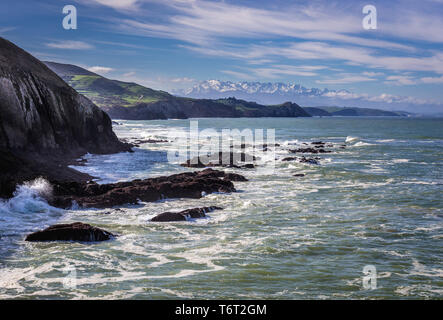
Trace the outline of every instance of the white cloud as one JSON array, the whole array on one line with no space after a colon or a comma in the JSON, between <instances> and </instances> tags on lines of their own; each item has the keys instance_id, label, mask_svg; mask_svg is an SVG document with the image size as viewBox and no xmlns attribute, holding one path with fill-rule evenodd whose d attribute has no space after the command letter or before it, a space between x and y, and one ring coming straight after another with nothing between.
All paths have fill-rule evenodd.
<instances>
[{"instance_id":1,"label":"white cloud","mask_svg":"<svg viewBox=\"0 0 443 320\"><path fill-rule=\"evenodd\" d=\"M125 73L121 76L126 77L132 77L136 75L136 72L132 71L130 72Z\"/></svg>"},{"instance_id":2,"label":"white cloud","mask_svg":"<svg viewBox=\"0 0 443 320\"><path fill-rule=\"evenodd\" d=\"M281 65L275 65L271 67L261 68L256 68L252 70L257 76L264 78L278 78L282 76L315 76L318 74L314 71L325 69L325 67L321 66L303 66Z\"/></svg>"},{"instance_id":3,"label":"white cloud","mask_svg":"<svg viewBox=\"0 0 443 320\"><path fill-rule=\"evenodd\" d=\"M440 105L442 104L432 100L418 99L418 98L407 96L400 96L384 93L379 95L373 96L365 93L359 94L346 91L331 91L324 94L325 97L336 98L346 100L355 99L359 99L372 102L384 103L393 104L393 103L400 104L406 104L429 105Z\"/></svg>"},{"instance_id":4,"label":"white cloud","mask_svg":"<svg viewBox=\"0 0 443 320\"><path fill-rule=\"evenodd\" d=\"M247 72L230 70L224 70L220 72L236 77L237 79L250 80L256 79L258 77L264 79L274 79L278 78L282 76L298 76L309 77L318 75L315 71L326 69L327 67L323 66L299 65L296 66L292 65L272 65L268 67L248 68L242 68Z\"/></svg>"},{"instance_id":5,"label":"white cloud","mask_svg":"<svg viewBox=\"0 0 443 320\"><path fill-rule=\"evenodd\" d=\"M443 76L439 77L424 77L420 79L422 83L429 84L443 84Z\"/></svg>"},{"instance_id":6,"label":"white cloud","mask_svg":"<svg viewBox=\"0 0 443 320\"><path fill-rule=\"evenodd\" d=\"M370 77L375 77L382 76L385 74L382 72L362 72L362 75Z\"/></svg>"},{"instance_id":7,"label":"white cloud","mask_svg":"<svg viewBox=\"0 0 443 320\"><path fill-rule=\"evenodd\" d=\"M137 9L142 1L138 0L77 0L80 2L84 3L97 4L106 6L119 10L132 10Z\"/></svg>"},{"instance_id":8,"label":"white cloud","mask_svg":"<svg viewBox=\"0 0 443 320\"><path fill-rule=\"evenodd\" d=\"M252 76L252 75L248 73L235 71L229 70L222 70L221 72L225 74L230 75L238 79L245 80L253 80L256 78Z\"/></svg>"},{"instance_id":9,"label":"white cloud","mask_svg":"<svg viewBox=\"0 0 443 320\"><path fill-rule=\"evenodd\" d=\"M274 66L261 66L283 59L296 60L298 65L300 60L320 60L322 64L339 63L377 70L333 79L319 79L317 83L330 84L343 84L357 82L375 81L375 78L384 76L390 72L411 71L436 73L439 77L429 77L419 80L406 76L392 76L386 79L386 83L397 85L410 85L416 83L440 83L443 72L443 52L438 48L427 49L429 43L443 43L443 33L436 31L443 30L440 1L435 0L433 4L424 6L413 1L407 3L395 2L381 2L377 7L379 11L379 29L370 33L361 29L361 3L349 2L345 5L324 1L316 1L291 3L283 9L271 5L260 3L260 8L253 2L247 5L224 1L178 0L163 1L159 0L91 0L96 4L107 6L121 11L144 8L144 4L156 4L148 7L162 7L161 15L156 16L155 20L151 19L152 12L138 10L136 15L128 16L111 21L113 30L130 34L179 40L185 43L181 47L206 55L241 60L250 66L257 65L257 69L245 68L247 72L223 69L223 73L246 79L252 76L275 78L283 76L317 76L316 70L299 69L293 66L281 68ZM246 39L249 41L236 41L239 39ZM284 64L291 64L285 60Z\"/></svg>"},{"instance_id":10,"label":"white cloud","mask_svg":"<svg viewBox=\"0 0 443 320\"><path fill-rule=\"evenodd\" d=\"M191 78L186 77L183 77L179 78L174 78L170 80L171 82L176 83L192 83L196 82L196 80Z\"/></svg>"},{"instance_id":11,"label":"white cloud","mask_svg":"<svg viewBox=\"0 0 443 320\"><path fill-rule=\"evenodd\" d=\"M399 75L395 75L393 76L389 76L387 77L385 82L386 84L403 85L412 85L417 83L417 82L414 78L410 76Z\"/></svg>"},{"instance_id":12,"label":"white cloud","mask_svg":"<svg viewBox=\"0 0 443 320\"><path fill-rule=\"evenodd\" d=\"M351 76L346 76L341 78L335 79L316 80L316 83L321 84L329 84L333 85L338 84L350 84L360 82L366 82L375 81L377 80L369 77L368 77L356 75L349 75Z\"/></svg>"},{"instance_id":13,"label":"white cloud","mask_svg":"<svg viewBox=\"0 0 443 320\"><path fill-rule=\"evenodd\" d=\"M422 8L418 7L402 9L408 5L389 6L388 4L382 6L383 18L377 31L378 35L377 39L370 38L361 26L362 15L355 12L361 13L360 4L337 5L331 2L315 3L291 3L283 9L266 9L264 4L260 8L224 2L192 0L191 1L125 0L120 4L118 0L93 0L97 3L105 3L109 6L133 7L143 2L160 3L174 12L162 20L154 23L143 20L127 19L119 21L119 27L127 31L151 36L172 38L200 45L220 39L229 37L238 38L277 38L286 37L304 39L312 41L336 41L361 46L408 51L417 51L415 47L401 43L380 39L384 36L409 39L443 42L443 35L438 32L429 32L429 30L443 30L443 23L438 12L427 12Z\"/></svg>"},{"instance_id":14,"label":"white cloud","mask_svg":"<svg viewBox=\"0 0 443 320\"><path fill-rule=\"evenodd\" d=\"M95 48L91 45L85 42L81 41L74 41L69 40L65 41L60 41L48 43L46 45L51 48L61 49L76 50L86 50Z\"/></svg>"},{"instance_id":15,"label":"white cloud","mask_svg":"<svg viewBox=\"0 0 443 320\"><path fill-rule=\"evenodd\" d=\"M112 68L100 66L94 66L87 69L87 70L95 73L102 74L106 74L112 71L114 71L114 69Z\"/></svg>"},{"instance_id":16,"label":"white cloud","mask_svg":"<svg viewBox=\"0 0 443 320\"><path fill-rule=\"evenodd\" d=\"M0 34L3 34L16 29L15 27L0 27Z\"/></svg>"}]
</instances>

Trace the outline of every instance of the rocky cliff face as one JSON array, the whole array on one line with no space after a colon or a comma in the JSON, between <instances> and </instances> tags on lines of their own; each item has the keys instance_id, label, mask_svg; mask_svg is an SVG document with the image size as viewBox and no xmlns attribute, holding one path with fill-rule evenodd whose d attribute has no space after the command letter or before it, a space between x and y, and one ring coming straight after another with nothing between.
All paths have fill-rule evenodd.
<instances>
[{"instance_id":1,"label":"rocky cliff face","mask_svg":"<svg viewBox=\"0 0 443 320\"><path fill-rule=\"evenodd\" d=\"M79 94L40 61L8 41L0 37L0 165L0 177L1 181L0 196L7 194L12 187L8 185L18 181L22 178L40 174L45 175L45 172L38 172L38 162L44 163L50 173L48 162L76 157L87 152L94 153L110 153L128 150L128 146L121 143L113 132L110 118L101 110L85 97ZM19 178L19 173L25 176Z\"/></svg>"}]
</instances>

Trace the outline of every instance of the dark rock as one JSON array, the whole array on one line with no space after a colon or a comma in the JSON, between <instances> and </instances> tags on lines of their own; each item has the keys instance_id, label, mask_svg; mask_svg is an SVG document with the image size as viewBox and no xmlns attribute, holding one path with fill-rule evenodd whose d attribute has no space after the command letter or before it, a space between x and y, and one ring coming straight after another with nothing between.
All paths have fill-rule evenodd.
<instances>
[{"instance_id":1,"label":"dark rock","mask_svg":"<svg viewBox=\"0 0 443 320\"><path fill-rule=\"evenodd\" d=\"M160 214L150 220L156 222L162 222L181 221L185 221L191 218L202 218L206 216L206 214L215 210L220 210L224 209L219 207L213 206L209 207L197 208L189 209L179 212L167 212Z\"/></svg>"},{"instance_id":2,"label":"dark rock","mask_svg":"<svg viewBox=\"0 0 443 320\"><path fill-rule=\"evenodd\" d=\"M310 147L306 148L292 149L288 151L291 153L310 153L314 154L323 153L331 153L332 151L325 150L323 149L308 148Z\"/></svg>"},{"instance_id":3,"label":"dark rock","mask_svg":"<svg viewBox=\"0 0 443 320\"><path fill-rule=\"evenodd\" d=\"M303 157L299 158L295 157L287 157L281 160L284 161L297 161L297 160L301 163L313 164L318 165L319 163L320 158L309 158Z\"/></svg>"},{"instance_id":4,"label":"dark rock","mask_svg":"<svg viewBox=\"0 0 443 320\"><path fill-rule=\"evenodd\" d=\"M317 142L313 142L310 144L315 145L324 145L325 143L321 141L315 141Z\"/></svg>"},{"instance_id":5,"label":"dark rock","mask_svg":"<svg viewBox=\"0 0 443 320\"><path fill-rule=\"evenodd\" d=\"M306 175L304 174L295 174L292 176L297 177L303 177Z\"/></svg>"},{"instance_id":6,"label":"dark rock","mask_svg":"<svg viewBox=\"0 0 443 320\"><path fill-rule=\"evenodd\" d=\"M264 144L263 143L263 148L272 147L280 147L281 145L277 143L276 143L272 145Z\"/></svg>"},{"instance_id":7,"label":"dark rock","mask_svg":"<svg viewBox=\"0 0 443 320\"><path fill-rule=\"evenodd\" d=\"M243 176L238 174L232 173L225 173L224 178L225 179L236 182L240 182L249 181Z\"/></svg>"},{"instance_id":8,"label":"dark rock","mask_svg":"<svg viewBox=\"0 0 443 320\"><path fill-rule=\"evenodd\" d=\"M283 159L281 160L283 161L293 161L297 160L297 157L287 157Z\"/></svg>"},{"instance_id":9,"label":"dark rock","mask_svg":"<svg viewBox=\"0 0 443 320\"><path fill-rule=\"evenodd\" d=\"M315 165L319 165L319 158L307 158L303 157L301 158L300 158L299 162L302 163L312 164Z\"/></svg>"},{"instance_id":10,"label":"dark rock","mask_svg":"<svg viewBox=\"0 0 443 320\"><path fill-rule=\"evenodd\" d=\"M111 233L102 229L86 224L79 222L69 224L64 224L54 225L47 228L41 231L35 232L31 234L26 237L25 241L73 241L92 242L108 240L116 236Z\"/></svg>"},{"instance_id":11,"label":"dark rock","mask_svg":"<svg viewBox=\"0 0 443 320\"><path fill-rule=\"evenodd\" d=\"M77 92L39 60L0 36L0 197L11 197L17 183L43 176L49 180L54 179L71 179L84 180L92 177L85 174L77 173L67 167L68 162L81 156L86 153L112 153L130 150L130 146L119 141L112 129L111 120L107 114L101 110L85 97Z\"/></svg>"},{"instance_id":12,"label":"dark rock","mask_svg":"<svg viewBox=\"0 0 443 320\"><path fill-rule=\"evenodd\" d=\"M107 208L127 204L135 204L140 201L151 202L167 198L201 198L203 193L209 194L215 192L223 192L227 193L236 191L232 181L244 181L247 179L240 175L228 174L224 172L210 169L196 172L190 172L142 180L138 179L133 181L110 184L98 184L94 182L86 183L71 182L59 183L54 184L52 198L48 200L50 204L56 207L66 208L71 207L74 202L82 207Z\"/></svg>"},{"instance_id":13,"label":"dark rock","mask_svg":"<svg viewBox=\"0 0 443 320\"><path fill-rule=\"evenodd\" d=\"M249 155L245 153L237 153L230 151L232 152L221 152L207 156L203 156L201 155L188 160L180 166L187 167L197 168L214 167L223 167L246 168L254 168L252 162L258 159L254 156Z\"/></svg>"},{"instance_id":14,"label":"dark rock","mask_svg":"<svg viewBox=\"0 0 443 320\"><path fill-rule=\"evenodd\" d=\"M169 142L168 140L154 139L146 139L144 140L137 140L133 143L139 144L152 143L165 143Z\"/></svg>"}]
</instances>

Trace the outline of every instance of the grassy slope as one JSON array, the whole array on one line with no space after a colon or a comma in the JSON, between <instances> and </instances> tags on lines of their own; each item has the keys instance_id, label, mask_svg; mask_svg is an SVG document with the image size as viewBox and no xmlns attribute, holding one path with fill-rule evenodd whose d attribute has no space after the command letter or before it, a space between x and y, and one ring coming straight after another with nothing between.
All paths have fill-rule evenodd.
<instances>
[{"instance_id":1,"label":"grassy slope","mask_svg":"<svg viewBox=\"0 0 443 320\"><path fill-rule=\"evenodd\" d=\"M49 62L44 62L58 74L71 86L77 91L87 97L100 107L108 106L118 106L131 107L141 103L150 103L171 98L172 96L165 92L150 89L137 84L108 79L99 75L86 70L77 66L61 64Z\"/></svg>"},{"instance_id":2,"label":"grassy slope","mask_svg":"<svg viewBox=\"0 0 443 320\"><path fill-rule=\"evenodd\" d=\"M170 95L161 91L157 91L132 83L123 82L114 80L110 80L100 76L80 75L74 75L66 79L69 84L80 93L86 96L99 106L119 106L130 107L140 103L149 103L170 98Z\"/></svg>"}]
</instances>

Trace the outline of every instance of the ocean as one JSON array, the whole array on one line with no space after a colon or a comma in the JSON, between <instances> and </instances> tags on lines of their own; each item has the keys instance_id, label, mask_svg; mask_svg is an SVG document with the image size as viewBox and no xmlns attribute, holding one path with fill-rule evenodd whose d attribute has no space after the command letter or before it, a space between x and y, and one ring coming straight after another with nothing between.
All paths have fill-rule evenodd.
<instances>
[{"instance_id":1,"label":"ocean","mask_svg":"<svg viewBox=\"0 0 443 320\"><path fill-rule=\"evenodd\" d=\"M233 182L238 192L229 194L218 193L205 195L200 199L167 199L153 203L142 203L109 209L80 209L62 210L51 207L43 199L44 194L52 192L50 184L41 179L18 186L14 199L0 200L0 299L175 299L179 298L208 299L441 299L443 295L443 208L442 195L443 177L443 118L368 118L334 117L330 118L283 118L197 119L199 130L212 129L218 133L227 128L250 129L275 129L275 142L280 145L272 149L268 160L274 170L240 169L222 169L244 175L249 182ZM167 158L181 145L176 142L189 132L190 120L127 121L117 120L114 130L119 137L133 141L139 139L167 139L168 143L142 143L134 152L111 155L86 155L87 164L74 168L97 177L97 182L105 183L166 175L197 169L185 168ZM70 242L44 243L26 243L23 238L30 233L56 223L68 223L77 221L91 224L120 235L114 240L91 244ZM160 213L204 206L221 206L224 210L210 212L207 217L183 222L155 223L148 220ZM316 141L324 141L333 152L316 155L319 165L280 160L291 155L288 150L309 146ZM195 149L208 141L191 140L191 148ZM246 145L245 153L253 151L252 146ZM373 270L369 277L364 271Z\"/></svg>"}]
</instances>

